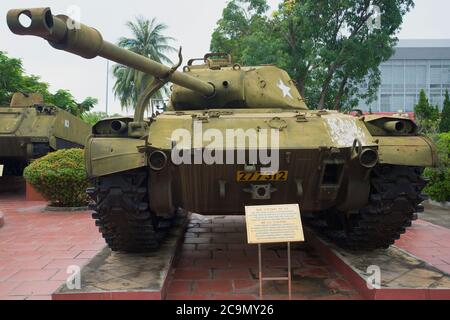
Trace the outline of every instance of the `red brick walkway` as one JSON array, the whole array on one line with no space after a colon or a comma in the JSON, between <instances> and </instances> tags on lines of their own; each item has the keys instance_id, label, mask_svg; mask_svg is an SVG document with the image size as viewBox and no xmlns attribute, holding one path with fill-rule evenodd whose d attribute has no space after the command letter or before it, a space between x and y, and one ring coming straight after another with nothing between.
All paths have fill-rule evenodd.
<instances>
[{"instance_id":1,"label":"red brick walkway","mask_svg":"<svg viewBox=\"0 0 450 320\"><path fill-rule=\"evenodd\" d=\"M25 202L19 197L7 197L0 195L0 210L5 214L5 224L0 230L0 300L11 299L50 299L52 294L68 277L66 271L68 266L73 265L81 266L97 253L105 244L93 222L88 212L68 213L53 213L43 212L45 202Z\"/></svg>"},{"instance_id":2,"label":"red brick walkway","mask_svg":"<svg viewBox=\"0 0 450 320\"><path fill-rule=\"evenodd\" d=\"M257 246L246 244L245 222L243 217L206 217L194 215L186 234L185 242L175 268L168 290L168 299L201 299L255 300L259 298L258 265ZM293 299L357 299L361 298L350 286L347 282L313 252L304 246L298 246L292 252L293 262ZM266 246L263 253L265 266L271 266L263 272L265 277L282 277L287 275L287 262L285 246ZM277 281L275 282L266 282L264 287L265 299L288 299L287 292L287 282Z\"/></svg>"},{"instance_id":3,"label":"red brick walkway","mask_svg":"<svg viewBox=\"0 0 450 320\"><path fill-rule=\"evenodd\" d=\"M412 229L411 227L408 231L395 245L403 249L443 271L450 274L450 230L446 228L421 220L414 222Z\"/></svg>"},{"instance_id":4,"label":"red brick walkway","mask_svg":"<svg viewBox=\"0 0 450 320\"><path fill-rule=\"evenodd\" d=\"M26 202L20 197L5 197L0 194L0 210L5 214L5 225L0 230L0 300L9 299L50 299L50 294L67 279L66 268L71 265L82 265L99 252L105 245L88 212L70 213L44 213L45 202ZM258 299L257 262L257 247L246 244L244 217L205 217L194 215L189 227L184 244L169 284L167 299ZM293 287L294 299L357 299L361 298L350 285L313 251L302 245L293 250L294 283ZM400 247L446 272L450 272L450 230L424 221L418 220L396 244ZM286 252L284 247L266 247L264 251L264 261L266 266L271 266L266 271L265 276L284 276L286 271ZM287 299L287 286L285 282L266 282L265 287L266 299Z\"/></svg>"}]
</instances>

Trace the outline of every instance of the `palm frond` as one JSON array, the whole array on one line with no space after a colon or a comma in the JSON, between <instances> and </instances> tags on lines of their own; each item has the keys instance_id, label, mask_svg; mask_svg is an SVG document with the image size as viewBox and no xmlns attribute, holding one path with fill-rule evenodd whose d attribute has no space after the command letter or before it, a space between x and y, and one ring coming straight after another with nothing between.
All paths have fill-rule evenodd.
<instances>
[{"instance_id":1,"label":"palm frond","mask_svg":"<svg viewBox=\"0 0 450 320\"><path fill-rule=\"evenodd\" d=\"M131 31L131 37L121 37L117 44L121 47L161 63L172 64L171 60L166 54L178 51L170 43L176 40L163 34L168 28L167 24L157 22L156 18L147 19L142 16L137 16L134 21L129 21L125 24ZM134 108L140 95L154 79L153 75L148 75L123 65L115 65L113 68L113 74L117 80L113 88L115 97L119 99L123 110L128 110L128 108ZM165 86L155 94L155 98L161 98L169 92L167 86Z\"/></svg>"}]
</instances>

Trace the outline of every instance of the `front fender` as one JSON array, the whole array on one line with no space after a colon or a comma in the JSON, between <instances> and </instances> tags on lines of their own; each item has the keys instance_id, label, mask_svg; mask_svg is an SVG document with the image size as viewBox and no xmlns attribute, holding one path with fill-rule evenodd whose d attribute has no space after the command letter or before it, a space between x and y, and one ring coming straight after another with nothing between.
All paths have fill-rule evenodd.
<instances>
[{"instance_id":1,"label":"front fender","mask_svg":"<svg viewBox=\"0 0 450 320\"><path fill-rule=\"evenodd\" d=\"M379 141L379 156L381 164L387 164L408 166L429 167L435 167L438 161L437 150L435 144L425 136L391 136L389 137L376 137Z\"/></svg>"},{"instance_id":2,"label":"front fender","mask_svg":"<svg viewBox=\"0 0 450 320\"><path fill-rule=\"evenodd\" d=\"M113 138L97 137L90 137L86 143L85 154L85 161L87 173L89 178L103 176L111 174L144 167L147 163L146 155L145 152L139 152L138 147L145 147L145 141L143 140L117 137Z\"/></svg>"}]
</instances>

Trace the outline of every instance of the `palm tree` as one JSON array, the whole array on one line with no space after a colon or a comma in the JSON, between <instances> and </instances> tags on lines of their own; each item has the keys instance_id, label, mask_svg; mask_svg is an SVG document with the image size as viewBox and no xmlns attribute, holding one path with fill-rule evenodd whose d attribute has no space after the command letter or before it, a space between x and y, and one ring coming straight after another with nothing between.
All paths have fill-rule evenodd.
<instances>
[{"instance_id":1,"label":"palm tree","mask_svg":"<svg viewBox=\"0 0 450 320\"><path fill-rule=\"evenodd\" d=\"M162 34L167 29L167 25L161 23L157 23L156 18L149 20L139 16L135 22L130 21L126 24L132 32L132 38L123 37L119 39L118 45L123 48L152 59L160 63L171 64L173 63L166 54L177 51L169 43L175 39ZM113 68L113 73L116 78L114 89L114 94L120 101L122 109L128 110L128 106L134 108L140 95L153 80L153 76L143 73L122 65L115 65ZM163 98L163 94L167 92L167 88L165 87L157 92L154 97L159 99Z\"/></svg>"}]
</instances>

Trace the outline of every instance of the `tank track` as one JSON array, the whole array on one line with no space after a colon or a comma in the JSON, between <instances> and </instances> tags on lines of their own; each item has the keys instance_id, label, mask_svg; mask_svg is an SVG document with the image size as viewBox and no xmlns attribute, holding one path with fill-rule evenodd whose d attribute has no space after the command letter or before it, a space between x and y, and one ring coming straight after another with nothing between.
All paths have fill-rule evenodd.
<instances>
[{"instance_id":1,"label":"tank track","mask_svg":"<svg viewBox=\"0 0 450 320\"><path fill-rule=\"evenodd\" d=\"M145 170L139 170L139 169L98 178L94 182L94 187L87 190L87 192L93 200L90 207L95 212L91 215L96 221L96 225L99 229L111 250L135 253L148 252L157 250L168 229L171 225L171 221L159 219L150 212L148 203L148 176Z\"/></svg>"},{"instance_id":2,"label":"tank track","mask_svg":"<svg viewBox=\"0 0 450 320\"><path fill-rule=\"evenodd\" d=\"M421 193L427 182L422 178L423 168L400 166L381 165L373 169L371 176L371 192L368 205L359 210L359 214L355 214L348 216L344 213L333 210L322 213L318 216L310 216L305 219L313 228L340 246L347 249L369 251L379 249L385 249L395 243L417 217L417 212L423 212L424 208L420 204L428 198Z\"/></svg>"}]
</instances>

